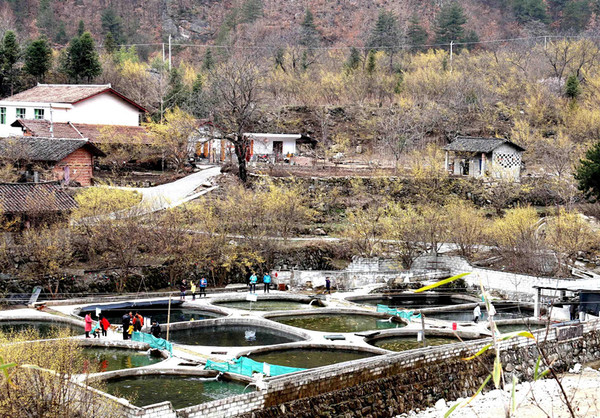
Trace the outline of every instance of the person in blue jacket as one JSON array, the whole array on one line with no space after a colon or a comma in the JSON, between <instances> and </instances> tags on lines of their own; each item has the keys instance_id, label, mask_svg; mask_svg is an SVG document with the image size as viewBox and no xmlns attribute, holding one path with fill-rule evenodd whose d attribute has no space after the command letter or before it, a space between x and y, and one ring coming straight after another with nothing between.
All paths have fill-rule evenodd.
<instances>
[{"instance_id":1,"label":"person in blue jacket","mask_svg":"<svg viewBox=\"0 0 600 418\"><path fill-rule=\"evenodd\" d=\"M199 282L200 293L200 297L203 297L201 296L207 297L206 291L207 285L207 279L203 277L202 277Z\"/></svg>"},{"instance_id":2,"label":"person in blue jacket","mask_svg":"<svg viewBox=\"0 0 600 418\"><path fill-rule=\"evenodd\" d=\"M255 273L253 272L249 279L250 294L251 293L255 293L256 291L256 286L258 279Z\"/></svg>"},{"instance_id":3,"label":"person in blue jacket","mask_svg":"<svg viewBox=\"0 0 600 418\"><path fill-rule=\"evenodd\" d=\"M264 289L264 293L269 293L269 290L271 282L271 277L269 273L270 272L268 272L264 274L263 279Z\"/></svg>"}]
</instances>

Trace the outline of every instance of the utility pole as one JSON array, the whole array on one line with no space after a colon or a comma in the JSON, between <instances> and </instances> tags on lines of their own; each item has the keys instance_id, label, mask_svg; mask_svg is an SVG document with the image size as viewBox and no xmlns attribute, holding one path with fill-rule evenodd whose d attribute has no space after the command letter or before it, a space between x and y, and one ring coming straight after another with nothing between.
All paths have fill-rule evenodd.
<instances>
[{"instance_id":1,"label":"utility pole","mask_svg":"<svg viewBox=\"0 0 600 418\"><path fill-rule=\"evenodd\" d=\"M171 71L171 38L172 38L171 35L169 35L168 56L169 71Z\"/></svg>"},{"instance_id":2,"label":"utility pole","mask_svg":"<svg viewBox=\"0 0 600 418\"><path fill-rule=\"evenodd\" d=\"M544 36L544 48L546 51L547 47L547 36Z\"/></svg>"},{"instance_id":3,"label":"utility pole","mask_svg":"<svg viewBox=\"0 0 600 418\"><path fill-rule=\"evenodd\" d=\"M453 65L453 41L451 41L450 44L450 73L452 73L453 68L452 63Z\"/></svg>"},{"instance_id":4,"label":"utility pole","mask_svg":"<svg viewBox=\"0 0 600 418\"><path fill-rule=\"evenodd\" d=\"M165 61L165 45L163 41L162 46L162 58L164 64Z\"/></svg>"}]
</instances>

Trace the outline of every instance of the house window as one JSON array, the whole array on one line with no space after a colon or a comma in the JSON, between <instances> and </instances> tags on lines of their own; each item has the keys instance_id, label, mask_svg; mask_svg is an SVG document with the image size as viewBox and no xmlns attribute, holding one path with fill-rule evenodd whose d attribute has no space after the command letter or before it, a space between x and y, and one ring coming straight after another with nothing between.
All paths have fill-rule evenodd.
<instances>
[{"instance_id":1,"label":"house window","mask_svg":"<svg viewBox=\"0 0 600 418\"><path fill-rule=\"evenodd\" d=\"M34 109L34 118L37 119L44 119L44 109Z\"/></svg>"},{"instance_id":2,"label":"house window","mask_svg":"<svg viewBox=\"0 0 600 418\"><path fill-rule=\"evenodd\" d=\"M16 111L16 118L19 119L25 119L26 111L26 109L24 108L17 108Z\"/></svg>"},{"instance_id":3,"label":"house window","mask_svg":"<svg viewBox=\"0 0 600 418\"><path fill-rule=\"evenodd\" d=\"M0 107L0 124L6 124L6 107Z\"/></svg>"}]
</instances>

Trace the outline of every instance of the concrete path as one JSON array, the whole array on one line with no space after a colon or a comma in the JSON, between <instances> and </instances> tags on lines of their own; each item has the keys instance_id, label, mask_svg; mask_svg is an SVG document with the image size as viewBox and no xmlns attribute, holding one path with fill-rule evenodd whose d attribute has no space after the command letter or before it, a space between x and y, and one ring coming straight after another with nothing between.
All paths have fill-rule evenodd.
<instances>
[{"instance_id":1,"label":"concrete path","mask_svg":"<svg viewBox=\"0 0 600 418\"><path fill-rule=\"evenodd\" d=\"M198 192L195 191L210 179L219 175L221 171L221 167L211 167L170 183L148 188L121 188L127 190L131 190L139 192L142 196L142 201L135 207L131 210L137 215L143 215L170 208L175 207L194 199L218 187L214 186L206 188Z\"/></svg>"}]
</instances>

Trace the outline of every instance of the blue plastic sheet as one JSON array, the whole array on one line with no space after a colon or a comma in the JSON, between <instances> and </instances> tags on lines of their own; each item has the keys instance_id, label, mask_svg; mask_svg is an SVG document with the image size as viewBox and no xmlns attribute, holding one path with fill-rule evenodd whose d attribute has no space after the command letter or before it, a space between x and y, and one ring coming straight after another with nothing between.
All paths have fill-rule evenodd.
<instances>
[{"instance_id":1,"label":"blue plastic sheet","mask_svg":"<svg viewBox=\"0 0 600 418\"><path fill-rule=\"evenodd\" d=\"M214 370L224 372L234 373L250 377L252 377L253 373L262 373L268 376L276 376L306 370L306 369L274 365L261 362L257 362L249 358L243 356L237 359L233 359L229 362L214 362L208 359L204 370Z\"/></svg>"},{"instance_id":2,"label":"blue plastic sheet","mask_svg":"<svg viewBox=\"0 0 600 418\"><path fill-rule=\"evenodd\" d=\"M149 344L151 348L163 350L167 350L172 355L172 344L169 342L161 338L157 338L150 334L135 331L132 335L132 341L142 342Z\"/></svg>"},{"instance_id":3,"label":"blue plastic sheet","mask_svg":"<svg viewBox=\"0 0 600 418\"><path fill-rule=\"evenodd\" d=\"M390 315L399 317L410 321L414 319L420 319L422 314L414 314L413 311L404 310L400 310L393 308L388 307L387 305L377 304L377 313L385 313Z\"/></svg>"}]
</instances>

